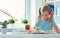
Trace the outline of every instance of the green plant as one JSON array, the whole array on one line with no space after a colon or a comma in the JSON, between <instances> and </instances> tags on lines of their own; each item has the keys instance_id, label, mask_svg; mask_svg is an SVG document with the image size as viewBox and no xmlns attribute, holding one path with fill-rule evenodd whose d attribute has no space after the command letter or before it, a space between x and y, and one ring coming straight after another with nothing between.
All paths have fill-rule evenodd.
<instances>
[{"instance_id":1,"label":"green plant","mask_svg":"<svg viewBox=\"0 0 60 38\"><path fill-rule=\"evenodd\" d=\"M27 24L28 22L28 20L27 19L23 19L22 22L23 24Z\"/></svg>"},{"instance_id":2,"label":"green plant","mask_svg":"<svg viewBox=\"0 0 60 38\"><path fill-rule=\"evenodd\" d=\"M10 24L6 21L2 22L2 28L6 28L7 26L7 24Z\"/></svg>"},{"instance_id":3,"label":"green plant","mask_svg":"<svg viewBox=\"0 0 60 38\"><path fill-rule=\"evenodd\" d=\"M16 22L12 19L9 19L8 22L10 24L12 24Z\"/></svg>"}]
</instances>

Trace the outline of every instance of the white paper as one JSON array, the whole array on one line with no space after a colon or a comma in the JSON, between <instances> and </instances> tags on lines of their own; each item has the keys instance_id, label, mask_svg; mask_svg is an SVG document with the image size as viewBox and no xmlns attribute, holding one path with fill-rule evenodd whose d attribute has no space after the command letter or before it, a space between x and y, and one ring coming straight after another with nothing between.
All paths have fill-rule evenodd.
<instances>
[{"instance_id":1,"label":"white paper","mask_svg":"<svg viewBox=\"0 0 60 38\"><path fill-rule=\"evenodd\" d=\"M44 31L40 30L31 30L31 33L40 34L44 33L42 34L51 33L57 33L53 30L48 30Z\"/></svg>"}]
</instances>

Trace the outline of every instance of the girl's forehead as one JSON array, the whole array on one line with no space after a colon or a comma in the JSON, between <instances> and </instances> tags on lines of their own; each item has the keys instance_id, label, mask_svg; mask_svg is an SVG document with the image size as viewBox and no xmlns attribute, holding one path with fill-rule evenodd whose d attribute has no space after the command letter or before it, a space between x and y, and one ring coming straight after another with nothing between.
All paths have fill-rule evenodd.
<instances>
[{"instance_id":1,"label":"girl's forehead","mask_svg":"<svg viewBox=\"0 0 60 38\"><path fill-rule=\"evenodd\" d=\"M50 13L47 11L42 11L41 14L46 13Z\"/></svg>"},{"instance_id":2,"label":"girl's forehead","mask_svg":"<svg viewBox=\"0 0 60 38\"><path fill-rule=\"evenodd\" d=\"M48 14L50 12L46 11L43 11L42 14Z\"/></svg>"},{"instance_id":3,"label":"girl's forehead","mask_svg":"<svg viewBox=\"0 0 60 38\"><path fill-rule=\"evenodd\" d=\"M46 12L44 13L48 13L48 11L43 11L43 13Z\"/></svg>"}]
</instances>

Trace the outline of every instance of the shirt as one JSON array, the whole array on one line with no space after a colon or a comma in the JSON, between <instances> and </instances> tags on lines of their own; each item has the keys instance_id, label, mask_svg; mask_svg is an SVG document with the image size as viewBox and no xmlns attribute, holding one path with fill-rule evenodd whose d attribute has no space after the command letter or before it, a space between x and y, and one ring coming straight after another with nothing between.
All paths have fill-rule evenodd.
<instances>
[{"instance_id":1,"label":"shirt","mask_svg":"<svg viewBox=\"0 0 60 38\"><path fill-rule=\"evenodd\" d=\"M52 22L49 20L40 20L42 21L38 21L34 24L38 27L39 27L39 29L44 31L45 30L52 30L53 26L56 24L53 20Z\"/></svg>"}]
</instances>

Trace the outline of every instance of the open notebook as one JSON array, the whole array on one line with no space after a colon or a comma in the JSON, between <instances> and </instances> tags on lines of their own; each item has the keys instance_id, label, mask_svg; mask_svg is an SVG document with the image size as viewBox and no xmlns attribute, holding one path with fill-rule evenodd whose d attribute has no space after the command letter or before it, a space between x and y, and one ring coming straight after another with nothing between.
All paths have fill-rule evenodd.
<instances>
[{"instance_id":1,"label":"open notebook","mask_svg":"<svg viewBox=\"0 0 60 38\"><path fill-rule=\"evenodd\" d=\"M43 31L39 30L35 31L36 30L31 30L30 33L35 34L45 34L56 33L54 30L49 30Z\"/></svg>"}]
</instances>

